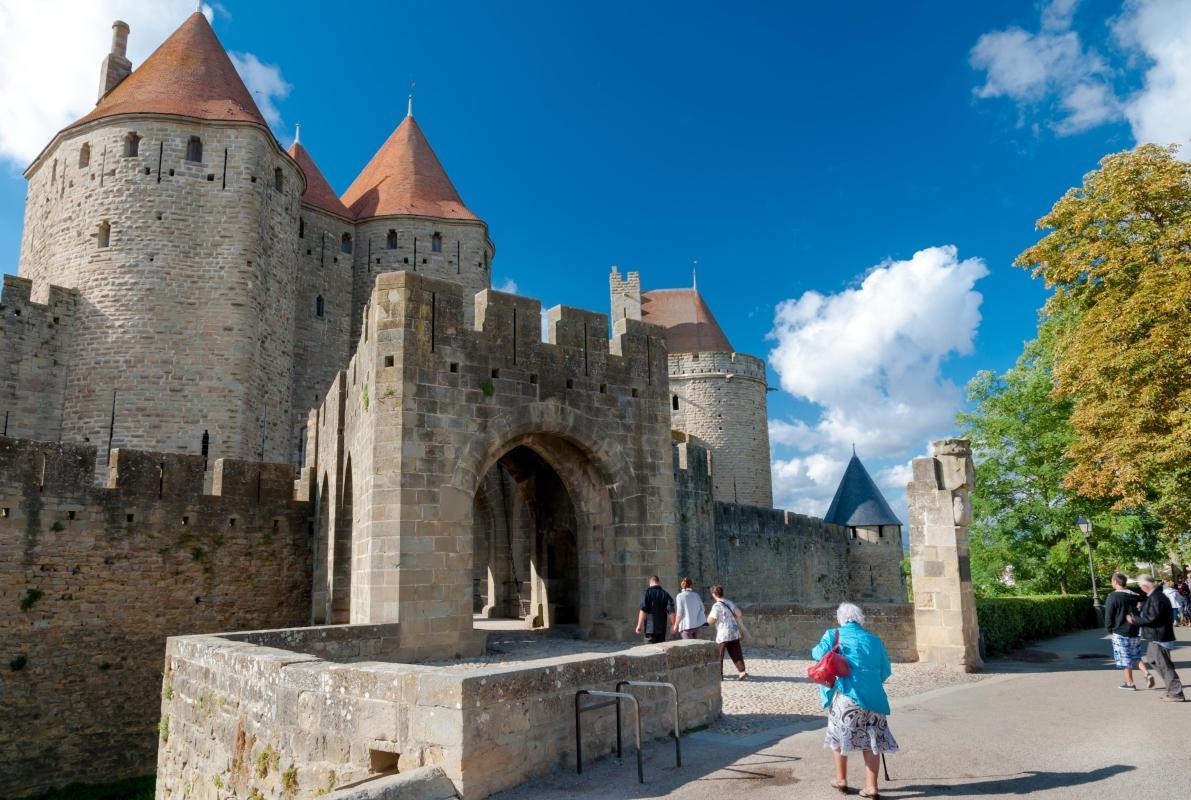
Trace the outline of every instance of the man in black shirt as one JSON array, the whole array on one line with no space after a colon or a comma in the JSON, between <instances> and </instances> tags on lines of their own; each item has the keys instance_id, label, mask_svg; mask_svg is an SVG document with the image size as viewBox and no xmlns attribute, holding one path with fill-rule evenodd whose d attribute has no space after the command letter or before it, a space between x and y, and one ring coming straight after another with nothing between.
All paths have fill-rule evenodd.
<instances>
[{"instance_id":1,"label":"man in black shirt","mask_svg":"<svg viewBox=\"0 0 1191 800\"><path fill-rule=\"evenodd\" d=\"M649 578L649 586L642 596L636 629L638 636L644 632L647 643L660 643L665 641L667 632L674 622L676 611L674 600L660 585L660 578L654 575Z\"/></svg>"},{"instance_id":2,"label":"man in black shirt","mask_svg":"<svg viewBox=\"0 0 1191 800\"><path fill-rule=\"evenodd\" d=\"M1123 671L1126 682L1117 688L1136 691L1133 675L1133 668L1135 664L1139 666L1146 678L1148 688L1153 688L1154 681L1141 658L1141 643L1138 633L1138 627L1127 620L1125 616L1137 612L1143 600L1141 596L1127 589L1128 577L1119 571L1112 575L1113 590L1107 597L1105 607L1105 622L1107 631L1111 634L1114 660L1118 669Z\"/></svg>"},{"instance_id":3,"label":"man in black shirt","mask_svg":"<svg viewBox=\"0 0 1191 800\"><path fill-rule=\"evenodd\" d=\"M1145 658L1146 664L1157 671L1166 685L1166 691L1161 700L1183 702L1185 698L1180 678L1175 669L1169 653L1175 641L1171 603L1149 574L1137 578L1138 586L1148 595L1139 612L1127 615L1127 621L1138 626L1142 638L1148 642Z\"/></svg>"}]
</instances>

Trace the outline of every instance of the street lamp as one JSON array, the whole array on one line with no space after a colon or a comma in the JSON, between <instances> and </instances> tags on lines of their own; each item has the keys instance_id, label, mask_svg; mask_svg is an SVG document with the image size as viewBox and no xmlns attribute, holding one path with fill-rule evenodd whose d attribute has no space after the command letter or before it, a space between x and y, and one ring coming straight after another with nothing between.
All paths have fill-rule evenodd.
<instances>
[{"instance_id":1,"label":"street lamp","mask_svg":"<svg viewBox=\"0 0 1191 800\"><path fill-rule=\"evenodd\" d=\"M1090 537L1093 527L1092 522L1087 518L1079 515L1076 519L1076 523L1083 536L1088 547L1089 563L1095 609L1100 609L1101 605L1096 582L1092 550L1090 541Z\"/></svg>"}]
</instances>

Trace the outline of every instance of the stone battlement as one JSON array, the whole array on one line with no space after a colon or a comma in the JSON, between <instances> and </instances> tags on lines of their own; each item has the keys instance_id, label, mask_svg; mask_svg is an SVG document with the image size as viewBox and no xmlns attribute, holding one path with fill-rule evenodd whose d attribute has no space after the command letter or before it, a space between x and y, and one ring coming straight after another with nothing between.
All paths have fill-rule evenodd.
<instances>
[{"instance_id":1,"label":"stone battlement","mask_svg":"<svg viewBox=\"0 0 1191 800\"><path fill-rule=\"evenodd\" d=\"M765 382L766 378L765 362L757 357L741 353L701 352L703 353L680 353L670 354L668 358L669 369L672 376L677 377L711 376L720 375L743 377Z\"/></svg>"},{"instance_id":2,"label":"stone battlement","mask_svg":"<svg viewBox=\"0 0 1191 800\"><path fill-rule=\"evenodd\" d=\"M66 374L66 348L71 337L78 296L74 290L51 285L46 288L47 302L39 303L32 301L34 285L31 280L5 275L0 296L0 435L56 440L60 438Z\"/></svg>"},{"instance_id":3,"label":"stone battlement","mask_svg":"<svg viewBox=\"0 0 1191 800\"><path fill-rule=\"evenodd\" d=\"M0 498L16 501L32 492L86 502L118 495L134 502L196 503L218 497L231 511L295 503L293 465L253 462L236 459L219 459L213 464L212 492L205 493L205 461L202 456L117 449L111 452L106 485L100 486L94 483L97 448L0 437Z\"/></svg>"}]
</instances>

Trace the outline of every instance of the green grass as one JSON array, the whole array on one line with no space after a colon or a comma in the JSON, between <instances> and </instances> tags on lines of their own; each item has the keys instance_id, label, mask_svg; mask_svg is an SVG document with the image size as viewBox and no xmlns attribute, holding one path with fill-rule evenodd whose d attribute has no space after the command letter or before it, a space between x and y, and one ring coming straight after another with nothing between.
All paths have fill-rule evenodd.
<instances>
[{"instance_id":1,"label":"green grass","mask_svg":"<svg viewBox=\"0 0 1191 800\"><path fill-rule=\"evenodd\" d=\"M147 775L104 784L74 784L43 794L28 798L25 800L153 800L155 791L155 775Z\"/></svg>"}]
</instances>

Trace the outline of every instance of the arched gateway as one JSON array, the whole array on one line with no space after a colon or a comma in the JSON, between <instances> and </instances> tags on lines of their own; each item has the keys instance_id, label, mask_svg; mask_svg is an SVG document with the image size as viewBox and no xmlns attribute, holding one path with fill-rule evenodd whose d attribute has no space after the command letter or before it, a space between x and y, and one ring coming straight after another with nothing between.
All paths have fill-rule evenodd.
<instances>
[{"instance_id":1,"label":"arched gateway","mask_svg":"<svg viewBox=\"0 0 1191 800\"><path fill-rule=\"evenodd\" d=\"M631 635L639 593L650 573L674 578L677 559L665 346L656 327L621 319L609 343L605 315L562 307L549 310L549 343L539 341L539 302L488 290L474 296L474 327L465 323L463 291L455 285L409 272L378 275L356 355L311 418L307 468L313 470L311 484L351 496L319 498L319 508L350 508L351 544L319 544L332 560L323 572L332 582L315 594L339 598L345 559L351 558L349 610L336 599L332 610L355 623L397 623L398 650L410 658L442 657L482 651L483 635L472 630L473 614L515 617L537 626L571 625L580 636L621 639ZM350 463L353 476L338 474Z\"/></svg>"}]
</instances>

